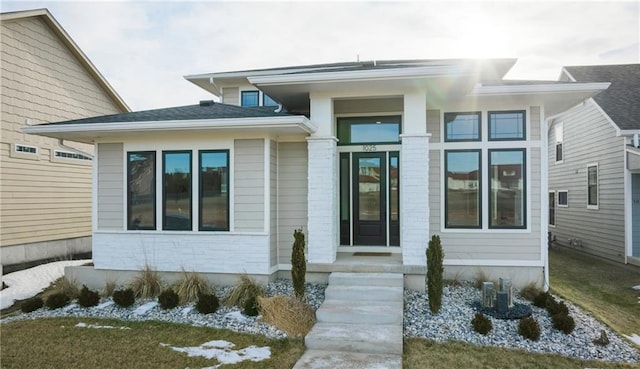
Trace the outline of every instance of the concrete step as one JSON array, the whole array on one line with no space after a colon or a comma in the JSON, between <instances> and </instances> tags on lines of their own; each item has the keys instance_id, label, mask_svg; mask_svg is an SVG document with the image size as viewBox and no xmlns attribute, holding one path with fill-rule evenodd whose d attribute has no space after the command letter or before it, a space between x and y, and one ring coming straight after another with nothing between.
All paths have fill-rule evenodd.
<instances>
[{"instance_id":1,"label":"concrete step","mask_svg":"<svg viewBox=\"0 0 640 369\"><path fill-rule=\"evenodd\" d=\"M344 300L326 299L316 312L317 321L320 322L357 324L366 323L382 325L391 324L403 325L403 301L376 301Z\"/></svg>"},{"instance_id":2,"label":"concrete step","mask_svg":"<svg viewBox=\"0 0 640 369\"><path fill-rule=\"evenodd\" d=\"M293 369L402 369L402 355L397 355L368 354L347 352L324 351L314 350L307 350L296 364Z\"/></svg>"},{"instance_id":3,"label":"concrete step","mask_svg":"<svg viewBox=\"0 0 640 369\"><path fill-rule=\"evenodd\" d=\"M375 300L382 301L403 301L403 289L398 287L378 286L358 286L336 285L329 285L325 291L325 299L350 300L355 301L359 300L364 301L371 301Z\"/></svg>"},{"instance_id":4,"label":"concrete step","mask_svg":"<svg viewBox=\"0 0 640 369\"><path fill-rule=\"evenodd\" d=\"M403 350L403 325L340 324L332 323L317 323L307 335L305 338L305 344L308 349L317 350L354 352L378 354L396 354L401 355Z\"/></svg>"},{"instance_id":5,"label":"concrete step","mask_svg":"<svg viewBox=\"0 0 640 369\"><path fill-rule=\"evenodd\" d=\"M334 272L329 275L329 285L364 286L374 286L403 287L404 279L403 274L399 273L354 273Z\"/></svg>"}]
</instances>

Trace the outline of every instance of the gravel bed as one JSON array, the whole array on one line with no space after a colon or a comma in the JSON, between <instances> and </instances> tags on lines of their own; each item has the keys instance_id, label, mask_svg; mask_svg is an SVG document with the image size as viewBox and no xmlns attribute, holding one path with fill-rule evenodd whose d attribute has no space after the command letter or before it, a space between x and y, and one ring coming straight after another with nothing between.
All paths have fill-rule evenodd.
<instances>
[{"instance_id":1,"label":"gravel bed","mask_svg":"<svg viewBox=\"0 0 640 369\"><path fill-rule=\"evenodd\" d=\"M640 352L609 329L568 301L555 297L559 301L564 301L576 323L574 331L568 335L554 329L550 318L546 310L532 306L532 317L540 324L541 334L539 341L532 341L524 338L518 334L518 320L505 320L488 317L492 322L494 328L485 336L474 331L471 322L475 312L472 307L473 303L481 298L481 293L468 282L460 286L445 286L443 295L441 311L435 316L430 312L427 294L405 290L405 302L404 331L405 337L417 337L430 339L439 342L451 340L462 341L476 345L493 346L522 349L533 352L558 354L579 359L635 363L640 361ZM591 341L600 336L601 329L605 331L610 341L608 346L598 346ZM528 301L515 297L514 302L528 304Z\"/></svg>"}]
</instances>

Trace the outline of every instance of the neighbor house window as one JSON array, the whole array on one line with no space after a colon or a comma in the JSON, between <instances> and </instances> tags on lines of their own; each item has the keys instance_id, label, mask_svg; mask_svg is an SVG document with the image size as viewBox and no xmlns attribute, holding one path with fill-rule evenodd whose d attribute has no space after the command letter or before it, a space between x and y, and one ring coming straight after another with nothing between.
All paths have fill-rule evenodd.
<instances>
[{"instance_id":1,"label":"neighbor house window","mask_svg":"<svg viewBox=\"0 0 640 369\"><path fill-rule=\"evenodd\" d=\"M593 164L588 166L587 167L587 187L588 199L587 204L588 208L592 208L597 209L598 207L598 164Z\"/></svg>"},{"instance_id":2,"label":"neighbor house window","mask_svg":"<svg viewBox=\"0 0 640 369\"><path fill-rule=\"evenodd\" d=\"M502 111L498 112L488 112L489 136L489 140L525 140L525 111Z\"/></svg>"},{"instance_id":3,"label":"neighbor house window","mask_svg":"<svg viewBox=\"0 0 640 369\"><path fill-rule=\"evenodd\" d=\"M555 191L550 191L549 194L549 217L548 222L550 226L555 226L556 222L556 195Z\"/></svg>"},{"instance_id":4,"label":"neighbor house window","mask_svg":"<svg viewBox=\"0 0 640 369\"><path fill-rule=\"evenodd\" d=\"M199 151L199 230L204 231L229 231L229 150L212 150L210 151Z\"/></svg>"},{"instance_id":5,"label":"neighbor house window","mask_svg":"<svg viewBox=\"0 0 640 369\"><path fill-rule=\"evenodd\" d=\"M489 228L526 228L525 218L526 214L525 201L525 149L497 149L495 150L489 150L489 178L490 182L489 195Z\"/></svg>"},{"instance_id":6,"label":"neighbor house window","mask_svg":"<svg viewBox=\"0 0 640 369\"><path fill-rule=\"evenodd\" d=\"M54 156L58 158L65 158L69 159L86 160L90 161L93 159L89 156L78 153L66 151L55 150L54 152Z\"/></svg>"},{"instance_id":7,"label":"neighbor house window","mask_svg":"<svg viewBox=\"0 0 640 369\"><path fill-rule=\"evenodd\" d=\"M481 188L480 184L481 172L481 155L480 150L452 151L445 151L445 166L446 170L445 185L445 227L450 228L481 228Z\"/></svg>"},{"instance_id":8,"label":"neighbor house window","mask_svg":"<svg viewBox=\"0 0 640 369\"><path fill-rule=\"evenodd\" d=\"M263 94L263 106L278 106L279 104L269 96L267 94Z\"/></svg>"},{"instance_id":9,"label":"neighbor house window","mask_svg":"<svg viewBox=\"0 0 640 369\"><path fill-rule=\"evenodd\" d=\"M338 118L337 125L339 145L360 144L392 144L400 142L400 138L401 116L375 116L373 117L358 117Z\"/></svg>"},{"instance_id":10,"label":"neighbor house window","mask_svg":"<svg viewBox=\"0 0 640 369\"><path fill-rule=\"evenodd\" d=\"M163 182L164 186L163 197L163 230L192 230L191 179L191 151L170 151L168 152L163 152Z\"/></svg>"},{"instance_id":11,"label":"neighbor house window","mask_svg":"<svg viewBox=\"0 0 640 369\"><path fill-rule=\"evenodd\" d=\"M568 207L568 191L558 191L557 200L559 208L560 207Z\"/></svg>"},{"instance_id":12,"label":"neighbor house window","mask_svg":"<svg viewBox=\"0 0 640 369\"><path fill-rule=\"evenodd\" d=\"M127 229L131 230L156 230L156 178L155 172L156 153L152 151L144 152L127 152L128 197L127 199L128 223Z\"/></svg>"},{"instance_id":13,"label":"neighbor house window","mask_svg":"<svg viewBox=\"0 0 640 369\"><path fill-rule=\"evenodd\" d=\"M562 162L563 160L563 123L557 123L555 127L555 158L556 162Z\"/></svg>"},{"instance_id":14,"label":"neighbor house window","mask_svg":"<svg viewBox=\"0 0 640 369\"><path fill-rule=\"evenodd\" d=\"M241 94L241 106L244 107L255 107L259 106L259 91L255 90L256 91L242 91Z\"/></svg>"},{"instance_id":15,"label":"neighbor house window","mask_svg":"<svg viewBox=\"0 0 640 369\"><path fill-rule=\"evenodd\" d=\"M14 147L15 152L19 153L32 154L37 154L38 152L38 148L33 146L29 146L20 144L15 144Z\"/></svg>"},{"instance_id":16,"label":"neighbor house window","mask_svg":"<svg viewBox=\"0 0 640 369\"><path fill-rule=\"evenodd\" d=\"M467 113L444 113L445 131L445 142L464 141L477 141L481 140L481 112L471 112Z\"/></svg>"}]
</instances>

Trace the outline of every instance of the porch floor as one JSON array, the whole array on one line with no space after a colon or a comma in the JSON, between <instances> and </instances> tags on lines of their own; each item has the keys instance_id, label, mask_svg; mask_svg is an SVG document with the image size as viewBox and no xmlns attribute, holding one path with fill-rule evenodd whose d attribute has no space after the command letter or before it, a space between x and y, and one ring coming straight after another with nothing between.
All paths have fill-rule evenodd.
<instances>
[{"instance_id":1,"label":"porch floor","mask_svg":"<svg viewBox=\"0 0 640 369\"><path fill-rule=\"evenodd\" d=\"M382 254L379 256L375 256L371 253L366 253L366 255L361 255L364 253L344 252L338 252L335 263L307 263L307 272L327 273L338 272L363 273L404 273L404 268L402 260L402 255L398 253L386 254Z\"/></svg>"}]
</instances>

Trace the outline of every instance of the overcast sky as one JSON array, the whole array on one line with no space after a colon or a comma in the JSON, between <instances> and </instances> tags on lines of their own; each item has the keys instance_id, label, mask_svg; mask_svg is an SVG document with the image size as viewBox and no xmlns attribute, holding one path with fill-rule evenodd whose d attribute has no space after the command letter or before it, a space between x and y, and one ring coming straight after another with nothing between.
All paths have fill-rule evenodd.
<instances>
[{"instance_id":1,"label":"overcast sky","mask_svg":"<svg viewBox=\"0 0 640 369\"><path fill-rule=\"evenodd\" d=\"M347 61L363 60L515 57L519 61L506 78L516 79L557 79L562 65L620 64L640 62L640 1L572 2L349 2L184 2L136 1L126 2L18 1L2 0L0 7L3 12L40 8L47 8L133 110L195 104L202 99L212 99L210 94L183 79L184 75L201 73Z\"/></svg>"}]
</instances>

